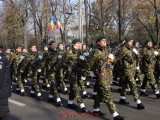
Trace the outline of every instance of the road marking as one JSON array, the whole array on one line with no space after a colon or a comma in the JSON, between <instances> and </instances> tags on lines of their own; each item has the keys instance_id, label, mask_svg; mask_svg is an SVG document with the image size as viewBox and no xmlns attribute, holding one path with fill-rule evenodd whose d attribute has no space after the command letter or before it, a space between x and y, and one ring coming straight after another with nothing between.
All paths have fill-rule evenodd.
<instances>
[{"instance_id":1,"label":"road marking","mask_svg":"<svg viewBox=\"0 0 160 120\"><path fill-rule=\"evenodd\" d=\"M9 102L13 103L22 107L23 106L27 105L25 104L11 99L9 99Z\"/></svg>"}]
</instances>

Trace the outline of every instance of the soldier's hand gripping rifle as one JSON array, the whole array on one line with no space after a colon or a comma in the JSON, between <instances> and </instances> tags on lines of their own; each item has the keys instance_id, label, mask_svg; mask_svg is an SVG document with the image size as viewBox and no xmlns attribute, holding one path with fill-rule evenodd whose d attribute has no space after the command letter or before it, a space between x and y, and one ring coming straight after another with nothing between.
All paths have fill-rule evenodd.
<instances>
[{"instance_id":1,"label":"soldier's hand gripping rifle","mask_svg":"<svg viewBox=\"0 0 160 120\"><path fill-rule=\"evenodd\" d=\"M32 64L30 65L39 64L40 64L40 59L41 61L43 57L40 55L30 63Z\"/></svg>"},{"instance_id":2,"label":"soldier's hand gripping rifle","mask_svg":"<svg viewBox=\"0 0 160 120\"><path fill-rule=\"evenodd\" d=\"M101 72L103 72L104 68L114 68L110 65L112 64L109 64L109 62L113 63L114 61L114 55L113 54L109 54L108 58L107 59L101 68Z\"/></svg>"}]
</instances>

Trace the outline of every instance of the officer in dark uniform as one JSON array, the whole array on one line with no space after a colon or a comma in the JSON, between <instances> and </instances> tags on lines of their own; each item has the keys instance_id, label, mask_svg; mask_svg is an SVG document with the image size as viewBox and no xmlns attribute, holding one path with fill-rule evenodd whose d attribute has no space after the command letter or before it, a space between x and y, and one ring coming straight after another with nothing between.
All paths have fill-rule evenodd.
<instances>
[{"instance_id":1,"label":"officer in dark uniform","mask_svg":"<svg viewBox=\"0 0 160 120\"><path fill-rule=\"evenodd\" d=\"M10 71L10 64L6 56L5 57L5 53L3 53L3 47L0 43L0 120L9 120L9 112L8 101L8 97L12 96L11 95L11 86Z\"/></svg>"}]
</instances>

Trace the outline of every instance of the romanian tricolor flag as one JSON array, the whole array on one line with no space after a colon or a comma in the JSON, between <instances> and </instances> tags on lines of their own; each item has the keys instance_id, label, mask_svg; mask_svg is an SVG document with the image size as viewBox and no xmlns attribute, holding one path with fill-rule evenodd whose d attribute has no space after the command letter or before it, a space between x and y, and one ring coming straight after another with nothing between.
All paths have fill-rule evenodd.
<instances>
[{"instance_id":1,"label":"romanian tricolor flag","mask_svg":"<svg viewBox=\"0 0 160 120\"><path fill-rule=\"evenodd\" d=\"M52 32L52 31L57 24L57 21L54 17L53 15L52 18L50 28L50 32Z\"/></svg>"},{"instance_id":2,"label":"romanian tricolor flag","mask_svg":"<svg viewBox=\"0 0 160 120\"><path fill-rule=\"evenodd\" d=\"M57 26L56 26L59 31L61 27L61 25L59 19L57 19Z\"/></svg>"}]
</instances>

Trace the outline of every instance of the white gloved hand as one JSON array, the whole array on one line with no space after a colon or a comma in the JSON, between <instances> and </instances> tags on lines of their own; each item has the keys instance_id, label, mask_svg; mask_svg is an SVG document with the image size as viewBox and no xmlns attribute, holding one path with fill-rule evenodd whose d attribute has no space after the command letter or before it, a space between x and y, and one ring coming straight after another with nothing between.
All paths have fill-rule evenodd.
<instances>
[{"instance_id":1,"label":"white gloved hand","mask_svg":"<svg viewBox=\"0 0 160 120\"><path fill-rule=\"evenodd\" d=\"M84 53L84 54L86 57L89 56L89 53L85 52Z\"/></svg>"},{"instance_id":2,"label":"white gloved hand","mask_svg":"<svg viewBox=\"0 0 160 120\"><path fill-rule=\"evenodd\" d=\"M109 54L109 56L108 57L112 60L114 60L114 55L113 54Z\"/></svg>"},{"instance_id":3,"label":"white gloved hand","mask_svg":"<svg viewBox=\"0 0 160 120\"><path fill-rule=\"evenodd\" d=\"M25 71L20 70L21 74L22 73Z\"/></svg>"},{"instance_id":4,"label":"white gloved hand","mask_svg":"<svg viewBox=\"0 0 160 120\"><path fill-rule=\"evenodd\" d=\"M58 58L61 59L62 57L62 55L58 55Z\"/></svg>"},{"instance_id":5,"label":"white gloved hand","mask_svg":"<svg viewBox=\"0 0 160 120\"><path fill-rule=\"evenodd\" d=\"M79 56L79 59L84 60L84 58L81 54L81 56Z\"/></svg>"},{"instance_id":6,"label":"white gloved hand","mask_svg":"<svg viewBox=\"0 0 160 120\"><path fill-rule=\"evenodd\" d=\"M158 53L157 51L156 51L154 51L154 55L156 55L157 57Z\"/></svg>"},{"instance_id":7,"label":"white gloved hand","mask_svg":"<svg viewBox=\"0 0 160 120\"><path fill-rule=\"evenodd\" d=\"M139 70L139 67L136 67L137 70Z\"/></svg>"},{"instance_id":8,"label":"white gloved hand","mask_svg":"<svg viewBox=\"0 0 160 120\"><path fill-rule=\"evenodd\" d=\"M25 59L25 56L21 56L21 59Z\"/></svg>"},{"instance_id":9,"label":"white gloved hand","mask_svg":"<svg viewBox=\"0 0 160 120\"><path fill-rule=\"evenodd\" d=\"M40 73L42 70L40 69L36 70Z\"/></svg>"},{"instance_id":10,"label":"white gloved hand","mask_svg":"<svg viewBox=\"0 0 160 120\"><path fill-rule=\"evenodd\" d=\"M43 57L40 55L37 57L41 60Z\"/></svg>"},{"instance_id":11,"label":"white gloved hand","mask_svg":"<svg viewBox=\"0 0 160 120\"><path fill-rule=\"evenodd\" d=\"M135 48L134 49L133 47L133 51L137 56L138 52Z\"/></svg>"},{"instance_id":12,"label":"white gloved hand","mask_svg":"<svg viewBox=\"0 0 160 120\"><path fill-rule=\"evenodd\" d=\"M83 80L87 79L85 77L81 76L81 79Z\"/></svg>"}]
</instances>

